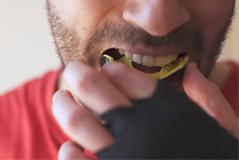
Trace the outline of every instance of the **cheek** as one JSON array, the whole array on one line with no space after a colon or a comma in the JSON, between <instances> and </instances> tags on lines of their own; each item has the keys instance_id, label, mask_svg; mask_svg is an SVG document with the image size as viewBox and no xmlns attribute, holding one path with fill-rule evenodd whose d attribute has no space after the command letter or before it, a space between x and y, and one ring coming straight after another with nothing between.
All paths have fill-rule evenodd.
<instances>
[{"instance_id":1,"label":"cheek","mask_svg":"<svg viewBox=\"0 0 239 160\"><path fill-rule=\"evenodd\" d=\"M60 19L65 24L69 25L73 23L71 22L74 22L78 8L78 3L80 3L76 0L51 0L51 5L54 12Z\"/></svg>"},{"instance_id":2,"label":"cheek","mask_svg":"<svg viewBox=\"0 0 239 160\"><path fill-rule=\"evenodd\" d=\"M228 16L232 8L233 4L233 0L194 0L193 2L189 0L188 5L190 9L192 16L193 19L195 19L195 22L200 28L203 32L208 34L216 32L219 30L224 26L228 19Z\"/></svg>"},{"instance_id":3,"label":"cheek","mask_svg":"<svg viewBox=\"0 0 239 160\"><path fill-rule=\"evenodd\" d=\"M114 0L107 0L107 3L102 3L102 0L52 0L55 8L56 13L67 27L76 29L81 32L83 31L86 32L95 26L102 20L106 12L111 9L114 3Z\"/></svg>"},{"instance_id":4,"label":"cheek","mask_svg":"<svg viewBox=\"0 0 239 160\"><path fill-rule=\"evenodd\" d=\"M189 4L190 12L191 10L192 19L201 31L203 35L204 49L208 50L214 46L215 41L218 37L217 36L223 33L221 33L227 23L229 18L231 18L229 16L233 8L234 1L232 0L192 0L194 1L188 0ZM203 55L206 56L207 58L207 55Z\"/></svg>"}]
</instances>

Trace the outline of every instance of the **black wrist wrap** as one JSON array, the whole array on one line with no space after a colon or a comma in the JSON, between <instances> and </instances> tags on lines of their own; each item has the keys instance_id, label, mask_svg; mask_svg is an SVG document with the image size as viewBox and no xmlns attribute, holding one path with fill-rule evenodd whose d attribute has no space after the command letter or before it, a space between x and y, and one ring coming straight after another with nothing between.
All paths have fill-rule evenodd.
<instances>
[{"instance_id":1,"label":"black wrist wrap","mask_svg":"<svg viewBox=\"0 0 239 160\"><path fill-rule=\"evenodd\" d=\"M133 102L134 106L130 109L121 108L113 110L103 115L102 118L107 121L107 127L115 137L115 143L111 146L98 153L99 158L104 159L152 159L157 159L164 158L168 159L175 158L185 159L198 158L209 158L220 159L224 158L229 159L238 158L238 140L229 135L224 129L219 126L215 120L211 118L195 104L184 94L169 87L164 83L160 82L155 93L151 98Z\"/></svg>"}]
</instances>

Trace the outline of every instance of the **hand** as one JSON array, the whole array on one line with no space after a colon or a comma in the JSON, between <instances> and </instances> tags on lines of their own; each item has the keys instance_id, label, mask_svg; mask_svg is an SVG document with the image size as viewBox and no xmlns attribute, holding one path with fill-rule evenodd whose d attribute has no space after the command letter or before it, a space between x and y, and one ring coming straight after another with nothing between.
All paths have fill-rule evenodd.
<instances>
[{"instance_id":1,"label":"hand","mask_svg":"<svg viewBox=\"0 0 239 160\"><path fill-rule=\"evenodd\" d=\"M180 158L184 159L196 157L201 158L235 158L238 154L238 141L227 133L224 129L219 126L217 122L228 130L230 124L237 124L238 121L229 121L228 125L224 125L228 119L219 119L222 117L213 117L213 115L217 113L213 110L206 110L202 107L208 108L207 100L197 101L200 107L194 104L185 96L168 87L167 84L160 83L153 97L149 99L133 103L134 109L117 109L102 116L108 123L109 128L116 138L115 143L110 147L98 153L99 158L111 158L113 159L118 158L122 159L129 158L147 158L151 159L160 158ZM185 74L184 84L188 85L194 81L191 80L197 80L201 83L208 82L195 67L192 74L189 70L193 68L190 63ZM234 113L228 106L223 106L225 109ZM221 110L223 116L223 114L230 116L230 112L226 113ZM196 75L202 76L194 79L191 77ZM203 108L208 114L206 114L199 108ZM195 93L200 95L201 89ZM210 87L214 85L209 84L205 87ZM216 97L213 102L218 100ZM201 88L206 86L199 86ZM190 93L193 95L194 91ZM237 130L236 125L234 129ZM208 115L212 117L211 119Z\"/></svg>"},{"instance_id":2,"label":"hand","mask_svg":"<svg viewBox=\"0 0 239 160\"><path fill-rule=\"evenodd\" d=\"M108 64L104 67L102 73L98 73L83 63L81 62L74 62L66 68L65 76L76 98L80 100L82 104L80 104L74 100L73 96L67 91L58 92L54 97L53 104L53 113L65 132L71 137L74 142L68 142L63 145L59 153L59 158L65 159L78 158L90 158L85 156L81 147L87 148L95 153L100 150L112 144L113 142L113 137L95 118L84 109L83 104L91 110L99 115L115 108L114 106L121 106L130 107L131 105L129 98L134 99L149 97L153 94L155 88L156 82L141 72L136 72L120 64ZM195 77L201 74L196 72L189 66L186 71L184 82L184 88L189 97L196 102L203 108L203 107L207 108L207 99L198 100L196 95L200 95L200 91L196 94L194 90L190 87L198 87L202 89L201 85L205 82L210 83L201 77ZM232 125L222 125L223 124L234 124L232 123L225 123L223 118L222 120L219 116L214 118L216 119L223 127L234 126ZM214 111L204 109L209 115L213 115ZM200 80L201 84L197 86L194 81L195 79ZM222 114L229 115L230 113L225 114L223 111ZM214 86L211 83L210 86ZM230 111L230 108L226 109Z\"/></svg>"},{"instance_id":3,"label":"hand","mask_svg":"<svg viewBox=\"0 0 239 160\"><path fill-rule=\"evenodd\" d=\"M224 128L231 134L238 139L239 139L239 133L238 135L239 125L239 120L237 116L230 105L224 97L218 87L204 77L199 71L196 66L195 63L189 63L185 71L183 83L183 86L186 93L190 98L192 100L196 103L208 114L213 118Z\"/></svg>"},{"instance_id":4,"label":"hand","mask_svg":"<svg viewBox=\"0 0 239 160\"><path fill-rule=\"evenodd\" d=\"M131 103L129 99L139 99L149 97L152 95L156 86L156 81L141 72L132 70L124 65L116 63L110 63L103 66L101 74L82 62L73 62L66 67L64 74L64 76L73 93L65 90L57 92L53 98L53 113L62 128L65 132L74 142L66 142L61 148L59 152L59 159L85 158L84 159L90 158L83 154L82 147L86 148L95 153L112 144L114 140L113 137L97 119L84 108L86 107L98 115L101 115L108 111L120 106L131 107Z\"/></svg>"}]
</instances>

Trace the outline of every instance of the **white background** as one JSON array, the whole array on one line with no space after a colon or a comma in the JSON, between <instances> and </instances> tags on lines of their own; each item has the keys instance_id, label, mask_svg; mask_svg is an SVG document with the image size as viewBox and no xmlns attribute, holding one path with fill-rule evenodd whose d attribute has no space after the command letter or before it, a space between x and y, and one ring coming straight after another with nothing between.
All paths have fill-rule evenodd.
<instances>
[{"instance_id":1,"label":"white background","mask_svg":"<svg viewBox=\"0 0 239 160\"><path fill-rule=\"evenodd\" d=\"M55 51L53 40L51 36L50 31L48 24L46 11L45 6L45 0L0 0L0 94L19 85L25 81L34 77L42 74L48 70L56 68L60 63L58 56ZM236 24L237 31L233 33L232 37L228 41L225 52L227 52L224 57L232 57L235 59L239 60L239 48L237 44L239 40L239 31L238 18Z\"/></svg>"},{"instance_id":2,"label":"white background","mask_svg":"<svg viewBox=\"0 0 239 160\"><path fill-rule=\"evenodd\" d=\"M26 80L41 74L45 71L57 67L59 63L58 57L55 51L53 40L51 36L50 31L48 24L45 4L45 0L0 0L0 93L8 89L13 88L22 83Z\"/></svg>"}]
</instances>

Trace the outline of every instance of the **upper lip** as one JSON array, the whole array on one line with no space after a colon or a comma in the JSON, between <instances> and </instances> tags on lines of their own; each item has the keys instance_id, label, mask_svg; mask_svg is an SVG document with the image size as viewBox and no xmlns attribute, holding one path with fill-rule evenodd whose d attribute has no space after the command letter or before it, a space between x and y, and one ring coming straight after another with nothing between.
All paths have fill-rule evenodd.
<instances>
[{"instance_id":1,"label":"upper lip","mask_svg":"<svg viewBox=\"0 0 239 160\"><path fill-rule=\"evenodd\" d=\"M120 46L113 46L109 48L113 48L118 49L125 51L126 51L133 54L145 55L154 57L163 56L168 56L183 53L186 51L180 48L170 47L161 47L155 48L151 47L147 47L139 45L135 46L122 45Z\"/></svg>"}]
</instances>

